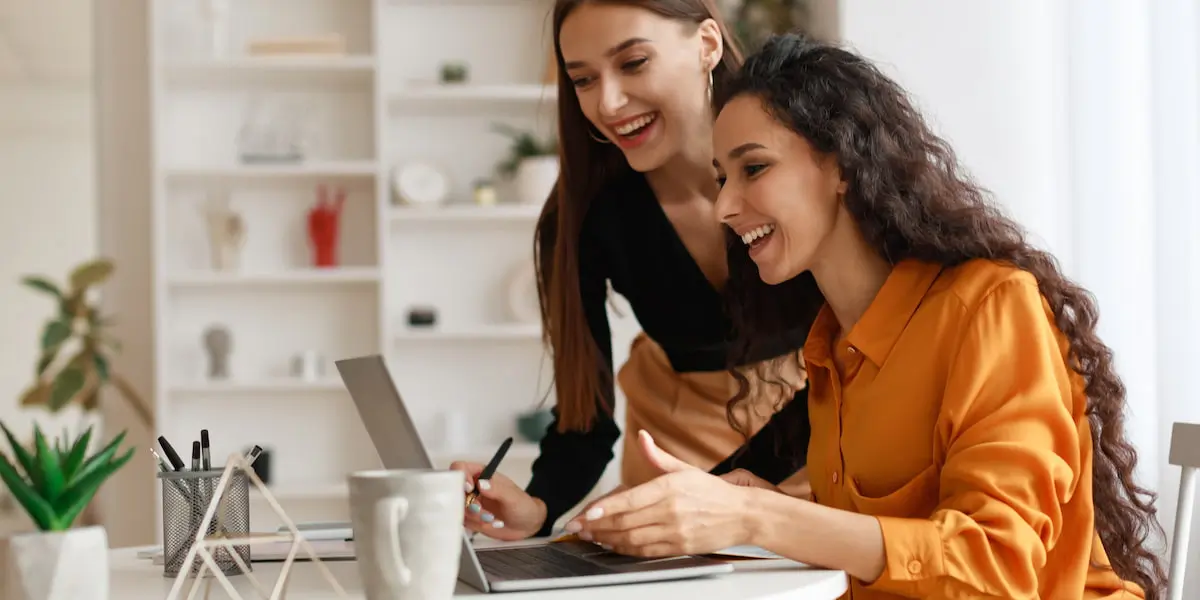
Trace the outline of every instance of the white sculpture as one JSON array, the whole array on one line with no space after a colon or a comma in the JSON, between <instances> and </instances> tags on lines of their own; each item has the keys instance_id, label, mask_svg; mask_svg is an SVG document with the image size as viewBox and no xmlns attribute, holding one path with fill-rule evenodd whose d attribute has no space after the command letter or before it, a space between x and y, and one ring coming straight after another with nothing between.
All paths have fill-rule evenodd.
<instances>
[{"instance_id":1,"label":"white sculpture","mask_svg":"<svg viewBox=\"0 0 1200 600\"><path fill-rule=\"evenodd\" d=\"M193 578L187 596L189 600L196 597L204 580L205 596L209 594L214 580L221 585L231 600L244 600L219 568L211 552L212 548L224 548L263 600L282 600L290 571L298 554L303 551L336 593L338 598L349 600L346 592L268 489L242 454L232 453L229 458L209 505L197 530L196 539L183 562L184 566L192 565L198 556L202 562L199 572L192 578L189 568L180 569L166 600L178 600L187 579ZM212 527L214 517L225 512L218 509L226 496L225 492L235 469L240 469L259 490L274 512L284 524L286 532L272 533L252 533L241 535L217 534L205 536L208 531L225 531L219 520L216 527ZM259 544L274 544L280 542L291 542L291 547L273 589L268 593L234 547ZM207 572L212 572L212 578L204 578Z\"/></svg>"},{"instance_id":2,"label":"white sculpture","mask_svg":"<svg viewBox=\"0 0 1200 600\"><path fill-rule=\"evenodd\" d=\"M209 201L204 211L206 217L210 244L212 268L222 271L235 270L240 266L240 252L245 241L246 229L243 218L231 208L228 196L222 196L218 199Z\"/></svg>"}]
</instances>

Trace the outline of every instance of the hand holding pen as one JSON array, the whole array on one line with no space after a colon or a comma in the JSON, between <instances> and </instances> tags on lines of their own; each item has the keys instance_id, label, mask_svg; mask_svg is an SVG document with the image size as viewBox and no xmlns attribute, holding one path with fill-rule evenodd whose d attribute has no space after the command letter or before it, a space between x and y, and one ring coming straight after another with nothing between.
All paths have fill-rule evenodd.
<instances>
[{"instance_id":1,"label":"hand holding pen","mask_svg":"<svg viewBox=\"0 0 1200 600\"><path fill-rule=\"evenodd\" d=\"M473 532L481 532L494 539L508 541L524 539L532 536L540 529L546 514L545 504L529 495L508 477L495 470L511 443L511 438L504 443L488 465L459 461L451 464L449 468L465 472L464 488L467 503L465 512L464 527Z\"/></svg>"}]
</instances>

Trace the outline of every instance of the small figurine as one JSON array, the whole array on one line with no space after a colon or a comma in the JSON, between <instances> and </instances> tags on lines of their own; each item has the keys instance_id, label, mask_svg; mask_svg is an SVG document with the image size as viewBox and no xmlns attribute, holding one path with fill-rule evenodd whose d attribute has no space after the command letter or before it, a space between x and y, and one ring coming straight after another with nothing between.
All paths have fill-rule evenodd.
<instances>
[{"instance_id":1,"label":"small figurine","mask_svg":"<svg viewBox=\"0 0 1200 600\"><path fill-rule=\"evenodd\" d=\"M340 214L346 198L346 191L339 188L334 191L331 198L329 189L324 185L318 187L318 203L308 212L308 228L309 240L314 252L314 264L318 267L332 267L337 266L338 262L337 252L339 233Z\"/></svg>"},{"instance_id":2,"label":"small figurine","mask_svg":"<svg viewBox=\"0 0 1200 600\"><path fill-rule=\"evenodd\" d=\"M236 270L240 265L240 253L245 241L246 229L243 218L231 208L228 195L223 195L216 199L210 199L205 209L210 245L210 254L213 269L221 271Z\"/></svg>"},{"instance_id":3,"label":"small figurine","mask_svg":"<svg viewBox=\"0 0 1200 600\"><path fill-rule=\"evenodd\" d=\"M206 329L204 336L204 344L209 357L209 369L208 376L213 379L227 379L229 375L229 358L232 348L231 334L227 328L217 325Z\"/></svg>"}]
</instances>

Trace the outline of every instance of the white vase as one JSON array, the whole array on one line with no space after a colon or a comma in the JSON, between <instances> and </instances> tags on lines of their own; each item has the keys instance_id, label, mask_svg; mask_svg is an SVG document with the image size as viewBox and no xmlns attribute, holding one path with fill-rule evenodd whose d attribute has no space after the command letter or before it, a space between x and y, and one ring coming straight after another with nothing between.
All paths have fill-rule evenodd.
<instances>
[{"instance_id":1,"label":"white vase","mask_svg":"<svg viewBox=\"0 0 1200 600\"><path fill-rule=\"evenodd\" d=\"M544 203L555 186L559 173L558 157L554 154L523 159L519 164L515 179L515 184L518 201L522 204L540 205Z\"/></svg>"},{"instance_id":2,"label":"white vase","mask_svg":"<svg viewBox=\"0 0 1200 600\"><path fill-rule=\"evenodd\" d=\"M15 535L3 541L7 546L3 562L0 566L0 600L107 600L109 595L108 539L104 527L94 526L78 528L60 532L43 532Z\"/></svg>"}]
</instances>

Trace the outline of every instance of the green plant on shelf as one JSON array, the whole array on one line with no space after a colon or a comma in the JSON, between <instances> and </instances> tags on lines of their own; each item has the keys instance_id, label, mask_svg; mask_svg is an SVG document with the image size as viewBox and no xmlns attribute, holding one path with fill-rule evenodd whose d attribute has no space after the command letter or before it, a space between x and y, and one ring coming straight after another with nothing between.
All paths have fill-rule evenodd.
<instances>
[{"instance_id":1,"label":"green plant on shelf","mask_svg":"<svg viewBox=\"0 0 1200 600\"><path fill-rule=\"evenodd\" d=\"M34 440L31 448L25 448L1 421L0 424L13 452L13 459L0 452L0 477L11 494L29 515L40 530L50 532L70 529L75 520L89 504L103 483L130 460L134 450L130 447L123 455L117 456L117 450L126 435L124 431L96 454L85 456L93 433L90 427L68 444L64 436L55 439L53 445L49 444L38 426L34 425Z\"/></svg>"},{"instance_id":2,"label":"green plant on shelf","mask_svg":"<svg viewBox=\"0 0 1200 600\"><path fill-rule=\"evenodd\" d=\"M497 169L503 174L509 176L515 174L521 162L527 159L543 156L553 155L557 153L557 143L554 139L541 140L532 132L513 127L506 124L493 124L493 130L507 137L512 141L508 158L501 162Z\"/></svg>"}]
</instances>

